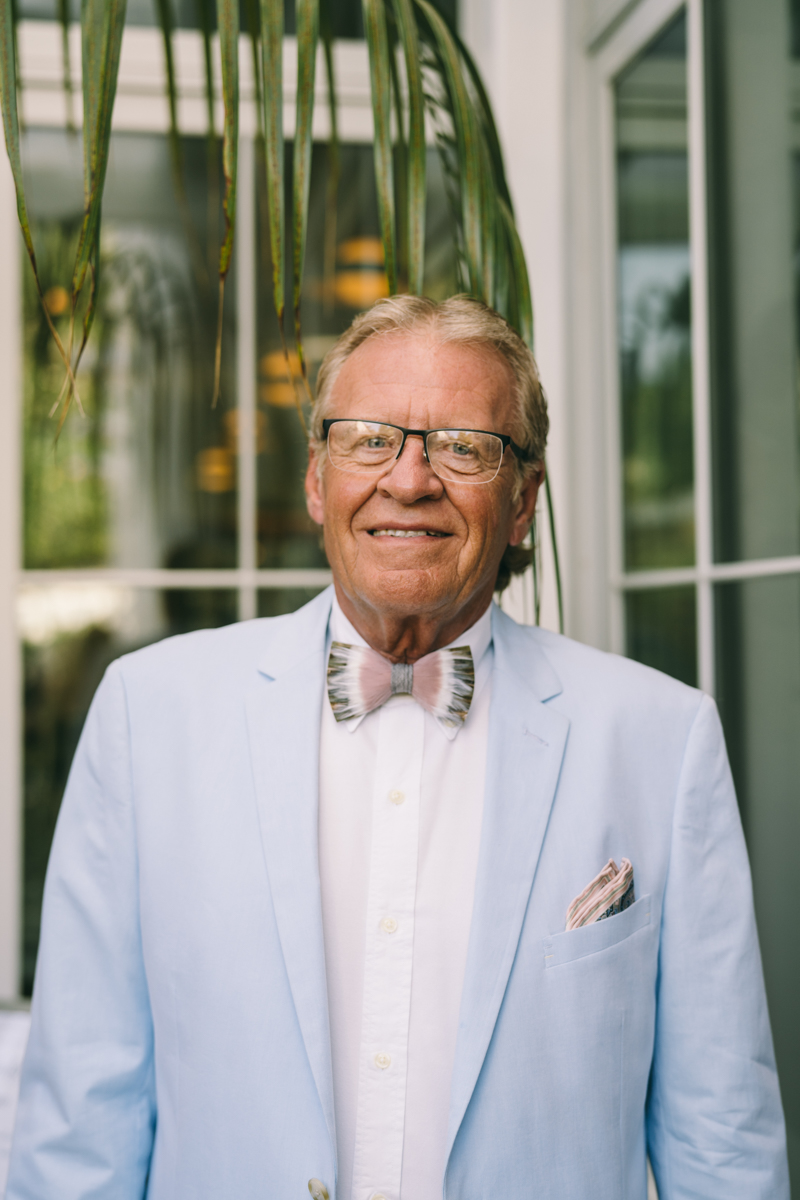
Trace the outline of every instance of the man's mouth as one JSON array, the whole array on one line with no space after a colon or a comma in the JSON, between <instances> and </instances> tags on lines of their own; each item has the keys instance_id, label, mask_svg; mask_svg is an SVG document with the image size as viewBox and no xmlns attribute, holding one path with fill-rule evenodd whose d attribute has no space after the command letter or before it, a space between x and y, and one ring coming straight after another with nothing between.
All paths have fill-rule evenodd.
<instances>
[{"instance_id":1,"label":"man's mouth","mask_svg":"<svg viewBox=\"0 0 800 1200\"><path fill-rule=\"evenodd\" d=\"M386 528L382 529L372 529L368 531L371 536L376 537L384 537L382 536L405 538L417 538L421 537L442 538L450 536L449 534L440 531L419 529L397 529Z\"/></svg>"}]
</instances>

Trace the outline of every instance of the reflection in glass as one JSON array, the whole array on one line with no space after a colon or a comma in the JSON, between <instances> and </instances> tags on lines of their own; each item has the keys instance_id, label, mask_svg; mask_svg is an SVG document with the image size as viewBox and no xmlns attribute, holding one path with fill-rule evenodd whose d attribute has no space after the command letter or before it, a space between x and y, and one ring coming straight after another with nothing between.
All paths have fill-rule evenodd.
<instances>
[{"instance_id":1,"label":"reflection in glass","mask_svg":"<svg viewBox=\"0 0 800 1200\"><path fill-rule=\"evenodd\" d=\"M108 664L116 657L174 633L236 621L236 591L187 589L159 592L133 589L102 583L23 586L18 600L18 618L24 661L24 795L23 994L30 995L36 958L44 877L54 828L69 769L91 699Z\"/></svg>"},{"instance_id":2,"label":"reflection in glass","mask_svg":"<svg viewBox=\"0 0 800 1200\"><path fill-rule=\"evenodd\" d=\"M622 414L624 525L624 560L626 569L691 565L694 561L693 472L688 203L685 14L681 13L619 78L615 87L616 109L618 224L618 316Z\"/></svg>"},{"instance_id":3,"label":"reflection in glass","mask_svg":"<svg viewBox=\"0 0 800 1200\"><path fill-rule=\"evenodd\" d=\"M216 410L211 409L217 294L214 272L206 262L218 232L208 227L209 176L204 139L184 139L184 173L191 204L191 226L181 219L175 199L166 137L115 133L105 189L98 314L77 379L87 417L71 411L54 450L56 423L48 415L60 392L64 370L41 313L27 261L24 266L24 563L29 568L108 566L135 567L235 566L236 529L235 328L235 282L226 291L222 399ZM24 164L45 300L65 342L69 325L71 267L83 210L81 140L63 131L30 129L24 139Z\"/></svg>"},{"instance_id":4,"label":"reflection in glass","mask_svg":"<svg viewBox=\"0 0 800 1200\"><path fill-rule=\"evenodd\" d=\"M712 392L714 446L715 553L719 562L800 554L800 416L797 367L800 333L800 114L797 103L800 69L798 57L798 5L781 0L760 0L756 6L744 0L713 0L707 5L706 68L708 79L709 212Z\"/></svg>"},{"instance_id":5,"label":"reflection in glass","mask_svg":"<svg viewBox=\"0 0 800 1200\"><path fill-rule=\"evenodd\" d=\"M693 585L667 588L630 591L625 594L626 634L626 655L693 686L697 684L697 643L695 590Z\"/></svg>"},{"instance_id":6,"label":"reflection in glass","mask_svg":"<svg viewBox=\"0 0 800 1200\"><path fill-rule=\"evenodd\" d=\"M797 1020L797 997L800 990L800 956L797 952L797 921L793 906L800 864L800 575L784 575L722 584L715 587L717 642L717 696L744 821L753 873L756 908L778 1066L789 1137L790 1167L795 1181L800 1173L800 1027Z\"/></svg>"},{"instance_id":7,"label":"reflection in glass","mask_svg":"<svg viewBox=\"0 0 800 1200\"><path fill-rule=\"evenodd\" d=\"M258 565L265 568L326 566L319 531L306 512L303 482L306 464L306 441L297 411L299 402L308 417L308 406L295 352L290 350L292 381L288 377L272 300L272 273L265 200L263 163L257 171L258 189ZM358 312L388 293L379 232L372 146L342 145L336 221L327 220L328 154L326 145L313 146L309 227L302 310L304 344L312 389L321 360ZM456 274L455 246L445 186L437 154L431 151L428 158L428 195L425 293L439 299L454 290ZM291 185L291 149L286 149L287 207ZM287 245L286 276L291 280L291 262ZM289 315L286 322L287 333L292 323Z\"/></svg>"}]
</instances>

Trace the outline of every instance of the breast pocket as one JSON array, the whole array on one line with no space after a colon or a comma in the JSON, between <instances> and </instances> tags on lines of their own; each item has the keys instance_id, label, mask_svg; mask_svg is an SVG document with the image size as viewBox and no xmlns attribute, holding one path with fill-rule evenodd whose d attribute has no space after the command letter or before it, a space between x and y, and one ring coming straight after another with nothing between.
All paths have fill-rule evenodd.
<instances>
[{"instance_id":1,"label":"breast pocket","mask_svg":"<svg viewBox=\"0 0 800 1200\"><path fill-rule=\"evenodd\" d=\"M543 941L545 968L557 967L576 960L605 951L627 940L651 923L651 896L645 895L621 913L573 930L550 936Z\"/></svg>"}]
</instances>

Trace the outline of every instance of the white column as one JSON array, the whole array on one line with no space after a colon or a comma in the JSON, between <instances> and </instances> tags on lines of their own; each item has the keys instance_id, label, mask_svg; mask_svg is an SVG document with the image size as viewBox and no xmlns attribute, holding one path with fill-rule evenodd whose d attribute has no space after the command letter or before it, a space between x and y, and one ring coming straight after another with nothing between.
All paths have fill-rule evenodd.
<instances>
[{"instance_id":1,"label":"white column","mask_svg":"<svg viewBox=\"0 0 800 1200\"><path fill-rule=\"evenodd\" d=\"M3 282L0 298L0 1000L12 999L18 995L21 928L21 681L20 658L16 632L16 581L20 560L21 351L21 285L20 272L22 248L11 173L4 147L0 157L0 268Z\"/></svg>"}]
</instances>

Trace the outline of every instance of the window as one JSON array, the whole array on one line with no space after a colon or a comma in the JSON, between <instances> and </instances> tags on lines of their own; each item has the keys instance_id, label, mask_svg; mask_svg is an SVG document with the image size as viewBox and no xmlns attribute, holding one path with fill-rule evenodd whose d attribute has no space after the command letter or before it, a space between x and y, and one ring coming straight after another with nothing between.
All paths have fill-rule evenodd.
<instances>
[{"instance_id":1,"label":"window","mask_svg":"<svg viewBox=\"0 0 800 1200\"><path fill-rule=\"evenodd\" d=\"M21 462L14 459L22 545L8 549L19 639L11 658L20 663L21 714L15 677L2 680L2 704L24 746L0 766L7 795L22 794L21 955L13 932L1 931L3 988L31 994L45 869L67 772L94 689L112 658L166 636L297 608L330 582L327 562L304 502L305 437L285 367L273 306L264 177L253 108L243 109L235 260L227 285L220 403L212 409L220 182L219 145L211 158L204 126L202 60L199 33L180 30L176 60L181 67L182 170L189 213L176 200L161 74L162 49L159 31L135 24L126 31L106 189L98 315L77 380L85 416L71 412L54 447L55 423L48 416L61 388L62 368L43 317L17 232L13 196L7 188L0 213L21 290L21 343L11 347L22 390ZM341 169L335 226L324 221L328 165L325 141L315 144L303 312L305 343L312 379L327 349L356 313L385 292L372 158L370 105L364 45L350 41L335 46L343 91ZM40 20L22 25L24 166L46 301L55 322L67 322L71 263L82 211L82 154L79 136L66 129L58 25ZM431 150L427 290L432 296L453 290L455 253L438 156ZM15 875L15 837L0 843L0 875ZM316 136L326 137L325 80L322 76ZM291 187L291 145L287 145L287 187Z\"/></svg>"}]
</instances>

